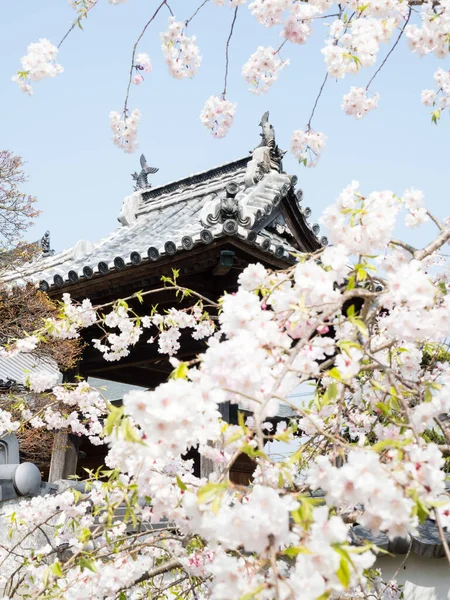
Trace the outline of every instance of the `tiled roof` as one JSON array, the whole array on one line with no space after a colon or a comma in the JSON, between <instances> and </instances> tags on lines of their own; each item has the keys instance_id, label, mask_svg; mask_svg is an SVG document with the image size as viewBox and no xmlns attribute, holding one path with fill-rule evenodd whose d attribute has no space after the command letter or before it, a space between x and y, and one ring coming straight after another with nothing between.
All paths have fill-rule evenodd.
<instances>
[{"instance_id":1,"label":"tiled roof","mask_svg":"<svg viewBox=\"0 0 450 600\"><path fill-rule=\"evenodd\" d=\"M39 285L46 291L52 287L60 287L101 274L105 274L139 264L143 261L155 261L165 255L171 255L180 250L189 250L197 245L207 244L220 237L234 235L256 245L280 258L288 258L290 252L296 251L285 237L271 230L254 226L255 218L266 217L285 193L295 185L296 179L283 174L269 173L261 182L250 188L245 188L244 177L249 156L171 183L147 190L140 190L125 199L120 218L122 225L95 245L82 240L69 249L27 264L3 278L7 282L17 285L29 280ZM226 197L230 183L236 184L237 196L245 207L246 215L253 210L251 227L240 220L222 219L214 224L201 222L201 212L206 204L217 204L217 198ZM267 194L272 194L272 202L267 201Z\"/></svg>"},{"instance_id":2,"label":"tiled roof","mask_svg":"<svg viewBox=\"0 0 450 600\"><path fill-rule=\"evenodd\" d=\"M29 373L38 372L42 372L57 376L60 382L62 380L62 376L55 361L49 358L40 357L29 353L23 353L8 357L0 357L0 379L4 382L13 381L17 384L21 385L25 384L27 378Z\"/></svg>"}]
</instances>

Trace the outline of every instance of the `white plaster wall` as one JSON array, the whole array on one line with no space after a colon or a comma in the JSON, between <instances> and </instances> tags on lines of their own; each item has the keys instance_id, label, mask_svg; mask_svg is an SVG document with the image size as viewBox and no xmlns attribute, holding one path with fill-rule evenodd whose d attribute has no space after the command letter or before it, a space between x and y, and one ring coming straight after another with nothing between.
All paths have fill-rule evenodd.
<instances>
[{"instance_id":1,"label":"white plaster wall","mask_svg":"<svg viewBox=\"0 0 450 600\"><path fill-rule=\"evenodd\" d=\"M405 600L448 600L448 595L450 588L450 567L446 558L436 559L428 559L412 554L403 565L404 557L395 557L383 556L376 561L375 568L381 569L384 582L394 577L398 584L404 584L404 588Z\"/></svg>"}]
</instances>

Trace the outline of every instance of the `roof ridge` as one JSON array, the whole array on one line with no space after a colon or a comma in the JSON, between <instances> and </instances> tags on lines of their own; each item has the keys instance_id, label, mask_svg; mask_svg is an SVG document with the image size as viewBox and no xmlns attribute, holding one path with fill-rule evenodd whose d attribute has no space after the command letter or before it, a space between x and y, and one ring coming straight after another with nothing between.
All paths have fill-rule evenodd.
<instances>
[{"instance_id":1,"label":"roof ridge","mask_svg":"<svg viewBox=\"0 0 450 600\"><path fill-rule=\"evenodd\" d=\"M240 169L246 167L247 163L251 160L252 156L250 154L247 156L190 175L181 179L166 183L166 184L146 190L142 190L142 196L143 204L164 193L171 193L182 187L188 187L189 185L193 185Z\"/></svg>"}]
</instances>

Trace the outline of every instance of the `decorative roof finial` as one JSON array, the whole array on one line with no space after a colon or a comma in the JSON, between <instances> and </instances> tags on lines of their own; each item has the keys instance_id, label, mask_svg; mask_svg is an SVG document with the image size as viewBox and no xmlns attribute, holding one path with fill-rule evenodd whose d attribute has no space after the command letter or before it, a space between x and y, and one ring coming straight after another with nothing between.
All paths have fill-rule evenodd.
<instances>
[{"instance_id":1,"label":"decorative roof finial","mask_svg":"<svg viewBox=\"0 0 450 600\"><path fill-rule=\"evenodd\" d=\"M140 158L141 171L139 174L135 172L131 175L136 184L134 189L137 191L140 189L146 189L152 186L148 182L148 175L156 173L160 168L149 167L146 162L145 156L142 154Z\"/></svg>"},{"instance_id":2,"label":"decorative roof finial","mask_svg":"<svg viewBox=\"0 0 450 600\"><path fill-rule=\"evenodd\" d=\"M44 235L41 239L39 243L39 245L42 250L42 255L45 257L50 256L54 254L54 250L51 249L50 240L50 232L47 230Z\"/></svg>"},{"instance_id":3,"label":"decorative roof finial","mask_svg":"<svg viewBox=\"0 0 450 600\"><path fill-rule=\"evenodd\" d=\"M262 117L259 124L263 130L260 134L262 140L259 146L266 146L274 148L275 146L275 131L273 126L269 122L269 111L266 111Z\"/></svg>"},{"instance_id":4,"label":"decorative roof finial","mask_svg":"<svg viewBox=\"0 0 450 600\"><path fill-rule=\"evenodd\" d=\"M250 187L262 179L265 175L271 171L282 173L282 159L286 152L281 150L275 142L275 132L274 128L269 122L269 110L263 114L259 124L262 129L261 135L262 139L260 144L252 151L252 159L248 164L246 174L244 180L247 187Z\"/></svg>"}]
</instances>

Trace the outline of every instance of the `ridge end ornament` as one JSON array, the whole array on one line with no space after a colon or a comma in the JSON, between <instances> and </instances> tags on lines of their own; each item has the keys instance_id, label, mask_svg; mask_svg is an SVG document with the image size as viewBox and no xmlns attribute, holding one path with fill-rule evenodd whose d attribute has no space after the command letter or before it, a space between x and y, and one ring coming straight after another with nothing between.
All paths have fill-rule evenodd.
<instances>
[{"instance_id":1,"label":"ridge end ornament","mask_svg":"<svg viewBox=\"0 0 450 600\"><path fill-rule=\"evenodd\" d=\"M248 164L244 179L246 187L251 187L260 181L268 173L272 171L282 173L282 159L286 152L280 149L276 143L275 138L275 130L273 126L269 121L269 111L266 111L263 115L259 124L262 130L260 134L262 139L260 144L252 152L252 158Z\"/></svg>"},{"instance_id":2,"label":"ridge end ornament","mask_svg":"<svg viewBox=\"0 0 450 600\"><path fill-rule=\"evenodd\" d=\"M153 174L159 171L159 168L153 167L148 166L144 154L141 154L140 160L141 170L139 174L135 172L131 174L132 178L136 183L134 189L136 191L143 189L147 189L151 187L151 184L148 183L148 175Z\"/></svg>"}]
</instances>

